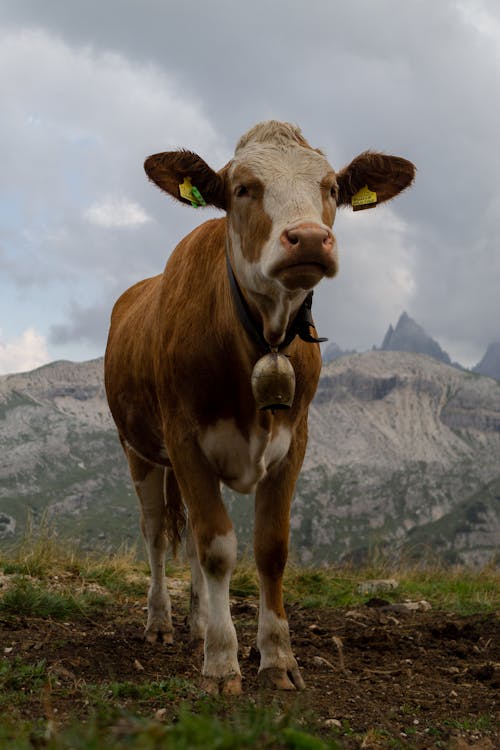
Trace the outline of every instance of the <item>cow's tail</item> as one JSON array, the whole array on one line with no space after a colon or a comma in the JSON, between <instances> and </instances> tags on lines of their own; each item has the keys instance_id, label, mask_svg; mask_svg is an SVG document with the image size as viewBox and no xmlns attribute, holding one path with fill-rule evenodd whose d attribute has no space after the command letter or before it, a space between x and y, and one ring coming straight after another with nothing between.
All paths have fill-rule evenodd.
<instances>
[{"instance_id":1,"label":"cow's tail","mask_svg":"<svg viewBox=\"0 0 500 750\"><path fill-rule=\"evenodd\" d=\"M173 469L167 468L164 474L164 489L165 509L166 531L167 537L172 549L173 556L175 557L186 526L186 510L182 498L179 486L176 478Z\"/></svg>"}]
</instances>

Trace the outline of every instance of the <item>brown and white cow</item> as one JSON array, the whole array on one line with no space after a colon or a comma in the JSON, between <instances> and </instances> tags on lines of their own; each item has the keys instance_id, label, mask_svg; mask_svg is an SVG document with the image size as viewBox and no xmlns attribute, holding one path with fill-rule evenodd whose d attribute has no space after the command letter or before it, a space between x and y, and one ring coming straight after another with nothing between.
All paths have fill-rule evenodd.
<instances>
[{"instance_id":1,"label":"brown and white cow","mask_svg":"<svg viewBox=\"0 0 500 750\"><path fill-rule=\"evenodd\" d=\"M164 570L167 541L178 542L187 507L187 551L192 573L190 624L192 638L204 642L203 684L207 691L237 693L242 689L236 635L230 614L229 581L236 559L236 537L221 496L221 482L242 493L255 492L254 551L260 579L260 601L257 642L261 657L259 674L264 684L284 689L305 687L292 649L282 595L282 578L288 550L290 504L306 448L308 407L316 390L321 364L319 345L295 336L310 290L323 278L337 273L337 250L332 228L337 206L349 205L353 196L367 185L381 203L394 197L413 181L415 167L405 159L366 151L337 173L320 150L311 147L296 126L271 120L255 126L239 140L233 159L216 173L197 154L185 150L156 154L145 161L146 174L163 190L184 203L204 202L225 211L227 216L202 223L177 245L161 275L141 281L124 293L114 306L105 360L107 395L142 509L141 527L148 549L152 578L148 599L147 641L172 641L171 611ZM258 410L251 387L253 365L268 351L281 348L289 358L296 375L295 397L290 410ZM178 188L181 184L194 185L198 192L183 198Z\"/></svg>"}]
</instances>

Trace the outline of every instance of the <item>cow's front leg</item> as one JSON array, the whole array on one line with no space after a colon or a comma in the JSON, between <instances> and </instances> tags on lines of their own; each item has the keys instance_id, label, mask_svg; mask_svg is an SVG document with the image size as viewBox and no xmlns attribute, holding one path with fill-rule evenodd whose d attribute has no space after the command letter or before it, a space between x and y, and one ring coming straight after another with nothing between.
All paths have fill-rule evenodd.
<instances>
[{"instance_id":1,"label":"cow's front leg","mask_svg":"<svg viewBox=\"0 0 500 750\"><path fill-rule=\"evenodd\" d=\"M239 694L241 690L241 676L237 654L238 647L236 633L230 612L229 591L230 578L236 562L237 545L234 531L222 500L219 483L197 447L184 445L175 470L189 513L190 524L204 581L204 587L195 581L195 588L202 593L203 601L198 603L207 611L198 611L191 623L194 627L193 635L201 635L204 628L204 658L202 687L209 693ZM178 447L172 450L172 462Z\"/></svg>"},{"instance_id":2,"label":"cow's front leg","mask_svg":"<svg viewBox=\"0 0 500 750\"><path fill-rule=\"evenodd\" d=\"M304 689L305 685L291 647L289 628L283 604L282 579L288 553L289 526L290 508L296 477L302 461L299 450L300 446L291 449L292 455L281 463L279 468L270 474L260 483L256 493L255 508L254 552L260 579L260 599L257 644L261 655L259 678L262 684L282 690Z\"/></svg>"},{"instance_id":3,"label":"cow's front leg","mask_svg":"<svg viewBox=\"0 0 500 750\"><path fill-rule=\"evenodd\" d=\"M190 602L190 609L188 618L191 639L194 650L203 652L208 616L208 595L205 577L199 561L197 546L193 533L190 521L187 525L186 547L186 551L191 571Z\"/></svg>"}]
</instances>

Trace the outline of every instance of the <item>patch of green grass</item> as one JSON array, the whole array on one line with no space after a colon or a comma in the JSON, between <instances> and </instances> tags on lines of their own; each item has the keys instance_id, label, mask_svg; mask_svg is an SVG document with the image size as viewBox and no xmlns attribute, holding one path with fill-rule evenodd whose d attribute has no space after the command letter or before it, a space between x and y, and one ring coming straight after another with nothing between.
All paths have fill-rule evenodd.
<instances>
[{"instance_id":1,"label":"patch of green grass","mask_svg":"<svg viewBox=\"0 0 500 750\"><path fill-rule=\"evenodd\" d=\"M411 570L401 575L399 593L402 597L414 600L425 599L436 609L450 610L463 615L468 614L493 611L500 606L500 577L497 571L492 567L481 570L462 569L450 570L443 568L415 570Z\"/></svg>"},{"instance_id":2,"label":"patch of green grass","mask_svg":"<svg viewBox=\"0 0 500 750\"><path fill-rule=\"evenodd\" d=\"M353 607L363 605L373 594L361 594L357 589L360 582L376 579L395 578L398 582L397 589L373 593L391 602L427 600L434 609L451 610L459 614L486 613L500 608L500 575L494 567L488 567L482 570L467 569L427 568L395 568L380 565L372 568L357 569L351 568L301 568L290 566L285 573L284 587L287 600L308 608L323 607Z\"/></svg>"},{"instance_id":3,"label":"patch of green grass","mask_svg":"<svg viewBox=\"0 0 500 750\"><path fill-rule=\"evenodd\" d=\"M285 574L284 588L287 600L299 603L305 608L348 606L353 604L353 590L355 584L349 575L341 576L339 572L328 569L314 569L290 567Z\"/></svg>"},{"instance_id":4,"label":"patch of green grass","mask_svg":"<svg viewBox=\"0 0 500 750\"><path fill-rule=\"evenodd\" d=\"M188 708L181 709L178 722L162 728L161 734L156 726L157 740L161 735L165 745L173 750L204 750L208 748L220 748L224 750L236 750L242 748L267 748L274 750L333 750L337 747L336 743L326 742L298 726L289 715L276 717L273 710L250 705L235 712L230 719L222 719L215 715L209 704L198 713L193 713ZM144 744L145 749L156 745ZM143 733L143 737L148 738L148 732Z\"/></svg>"},{"instance_id":5,"label":"patch of green grass","mask_svg":"<svg viewBox=\"0 0 500 750\"><path fill-rule=\"evenodd\" d=\"M47 681L48 677L44 660L39 661L35 664L28 664L23 662L21 658L17 657L13 659L4 658L0 663L0 707L5 708L14 704L19 704L31 694L40 690Z\"/></svg>"},{"instance_id":6,"label":"patch of green grass","mask_svg":"<svg viewBox=\"0 0 500 750\"><path fill-rule=\"evenodd\" d=\"M114 700L133 701L135 705L145 704L151 701L175 701L186 700L199 694L199 690L191 681L177 677L173 677L168 679L159 681L145 681L141 683L128 681L97 684L87 684L82 688L86 698L92 705L99 705Z\"/></svg>"},{"instance_id":7,"label":"patch of green grass","mask_svg":"<svg viewBox=\"0 0 500 750\"><path fill-rule=\"evenodd\" d=\"M159 750L164 747L170 750L206 750L210 748L221 750L235 750L259 748L259 750L338 750L338 744L332 740L323 740L306 730L289 714L283 715L271 707L261 707L250 704L239 708L226 718L220 718L216 713L229 707L222 701L198 704L196 712L185 706L181 708L176 722L168 724L141 718L126 712L117 712L103 724L97 717L85 724L75 723L60 731L55 731L49 723L44 727L38 726L30 732L25 727L21 736L0 728L0 741L4 737L10 739L9 750L24 750L29 747L42 747L48 750L122 750ZM31 744L27 744L26 739L31 737Z\"/></svg>"},{"instance_id":8,"label":"patch of green grass","mask_svg":"<svg viewBox=\"0 0 500 750\"><path fill-rule=\"evenodd\" d=\"M22 721L4 721L0 722L0 748L8 750L34 750L37 746L30 739L36 736L43 737L45 729L43 726L35 725L30 722ZM38 746L43 747L43 743Z\"/></svg>"},{"instance_id":9,"label":"patch of green grass","mask_svg":"<svg viewBox=\"0 0 500 750\"><path fill-rule=\"evenodd\" d=\"M461 720L457 719L450 719L445 721L444 725L461 731L474 732L490 732L494 727L494 721L491 715L483 714L475 717L468 717Z\"/></svg>"},{"instance_id":10,"label":"patch of green grass","mask_svg":"<svg viewBox=\"0 0 500 750\"><path fill-rule=\"evenodd\" d=\"M435 608L452 610L458 614L485 613L500 607L500 577L497 569L492 565L481 570L430 565L404 565L396 566L379 554L372 563L361 568L353 566L318 568L302 568L290 563L285 572L284 588L287 601L306 607L355 607L364 604L370 595L358 593L358 583L373 579L395 578L399 583L396 590L374 593L392 602L426 599ZM142 597L147 590L148 568L143 561L137 560L135 550L122 548L112 555L98 554L80 556L56 538L48 526L42 524L36 532L28 528L24 539L18 547L0 555L0 566L7 575L30 576L53 581L59 575L59 583L71 580L74 589L75 579L79 589L85 590L87 584L98 584L117 600L121 597ZM258 575L253 561L245 558L236 568L231 580L231 595L236 596L257 596L259 589ZM187 566L169 562L165 574L188 582L189 576ZM84 606L89 604L79 599L79 604ZM10 607L8 599L4 606Z\"/></svg>"},{"instance_id":11,"label":"patch of green grass","mask_svg":"<svg viewBox=\"0 0 500 750\"><path fill-rule=\"evenodd\" d=\"M55 530L51 527L46 518L42 518L39 526L35 529L32 516L28 514L22 538L13 548L6 548L0 558L0 562L6 574L12 574L27 575L42 578L60 567L69 568L75 559L75 553L68 543L63 543L57 536Z\"/></svg>"},{"instance_id":12,"label":"patch of green grass","mask_svg":"<svg viewBox=\"0 0 500 750\"><path fill-rule=\"evenodd\" d=\"M87 560L79 567L78 574L84 582L95 582L117 596L143 596L147 588L147 576L136 568L131 558L114 556L108 560Z\"/></svg>"},{"instance_id":13,"label":"patch of green grass","mask_svg":"<svg viewBox=\"0 0 500 750\"><path fill-rule=\"evenodd\" d=\"M250 596L258 596L259 590L258 576L255 568L252 564L245 561L239 564L234 571L231 578L230 589L231 595L243 597Z\"/></svg>"},{"instance_id":14,"label":"patch of green grass","mask_svg":"<svg viewBox=\"0 0 500 750\"><path fill-rule=\"evenodd\" d=\"M88 615L93 611L105 605L108 601L106 597L90 592L85 592L81 594L73 594L62 591L52 591L46 588L39 583L35 583L23 577L18 577L10 586L0 599L0 612L7 614L46 618L65 619Z\"/></svg>"}]
</instances>

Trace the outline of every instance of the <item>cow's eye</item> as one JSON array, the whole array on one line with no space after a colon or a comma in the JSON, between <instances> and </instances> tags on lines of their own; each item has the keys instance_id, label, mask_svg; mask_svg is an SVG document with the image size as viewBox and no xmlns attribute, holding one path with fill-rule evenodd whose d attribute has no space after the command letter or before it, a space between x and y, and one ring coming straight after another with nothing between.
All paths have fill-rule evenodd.
<instances>
[{"instance_id":1,"label":"cow's eye","mask_svg":"<svg viewBox=\"0 0 500 750\"><path fill-rule=\"evenodd\" d=\"M247 187L244 185L240 185L236 188L235 193L236 197L244 197L249 195L249 191Z\"/></svg>"},{"instance_id":2,"label":"cow's eye","mask_svg":"<svg viewBox=\"0 0 500 750\"><path fill-rule=\"evenodd\" d=\"M337 199L337 186L333 184L330 190L330 194L333 198Z\"/></svg>"}]
</instances>

